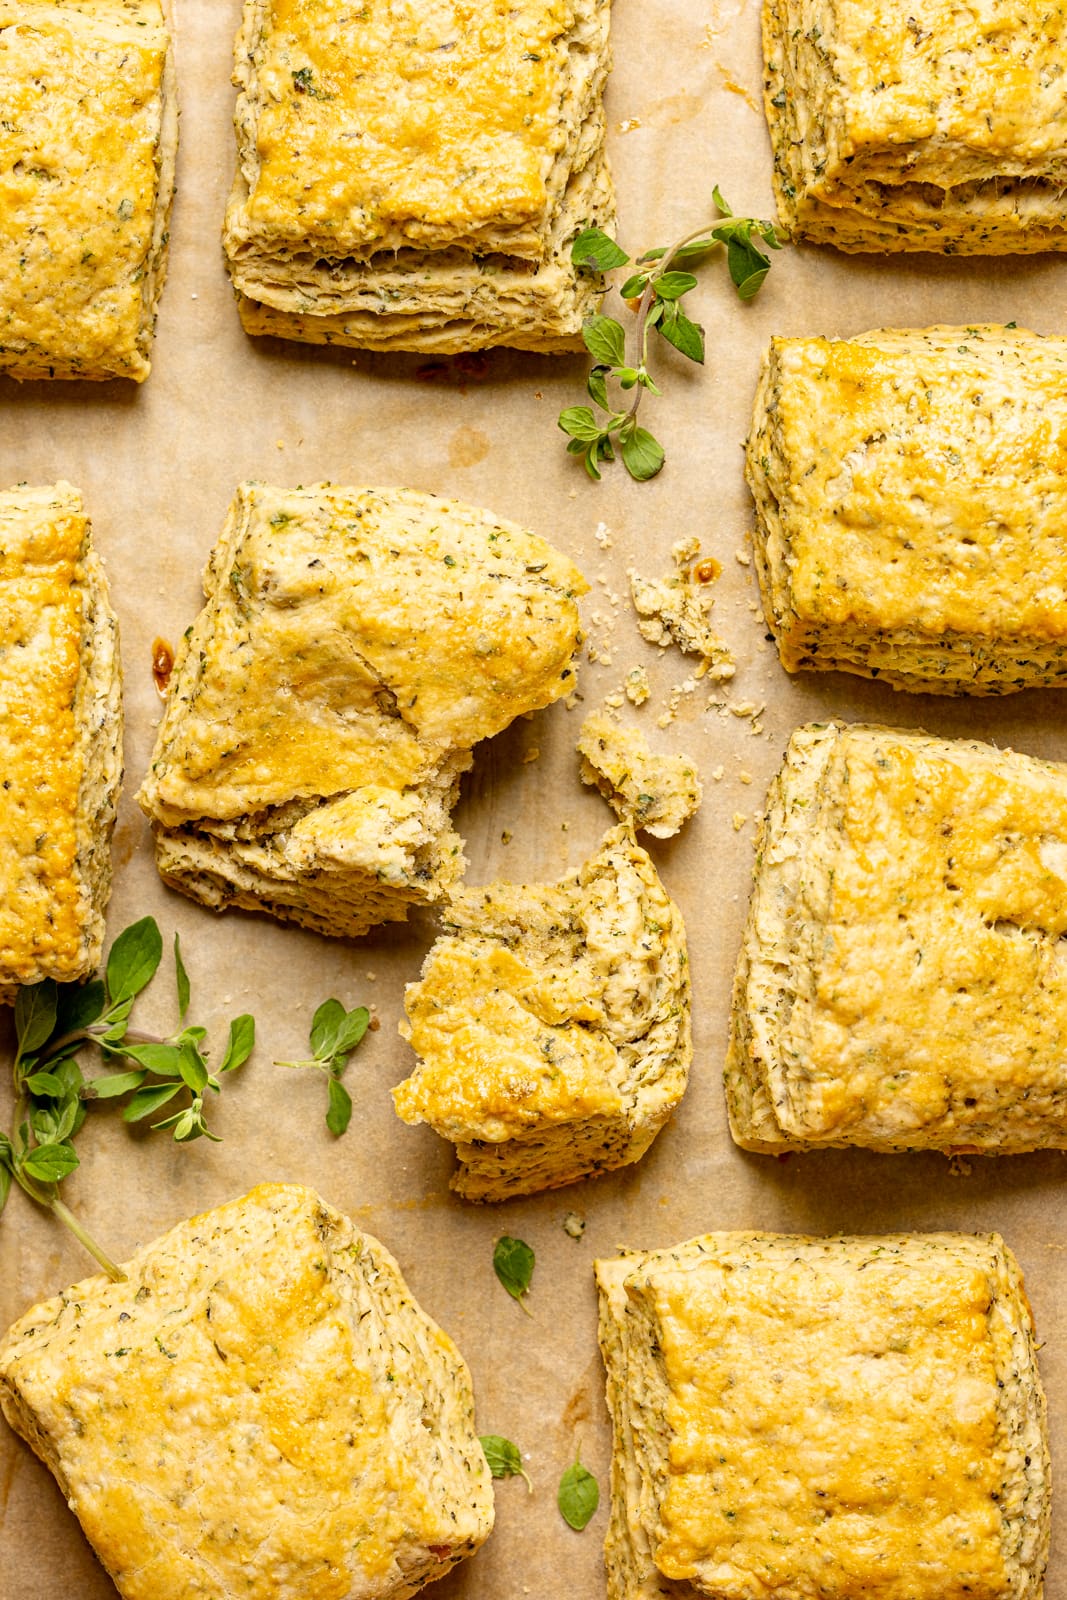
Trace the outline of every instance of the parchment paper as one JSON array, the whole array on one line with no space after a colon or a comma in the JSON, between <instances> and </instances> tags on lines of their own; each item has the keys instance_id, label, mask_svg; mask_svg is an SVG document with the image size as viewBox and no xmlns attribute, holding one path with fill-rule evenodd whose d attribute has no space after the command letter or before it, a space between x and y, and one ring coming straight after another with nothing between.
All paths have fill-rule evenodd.
<instances>
[{"instance_id":1,"label":"parchment paper","mask_svg":"<svg viewBox=\"0 0 1067 1600\"><path fill-rule=\"evenodd\" d=\"M193 1015L219 1034L232 1014L253 1010L261 1043L215 1113L224 1143L183 1149L98 1114L81 1137L82 1167L63 1192L119 1260L184 1217L274 1178L309 1183L389 1245L421 1304L454 1336L474 1373L479 1431L504 1433L522 1447L535 1492L517 1479L497 1484L497 1528L483 1552L429 1592L442 1600L600 1597L610 1444L596 1342L592 1259L619 1246L665 1246L711 1228L872 1231L999 1228L1021 1258L1043 1343L1055 1462L1067 1459L1067 1334L1057 1314L1067 1286L1062 1200L1067 1169L1060 1153L980 1160L958 1175L942 1156L821 1153L782 1161L740 1153L728 1138L721 1083L729 987L748 896L754 818L794 725L832 714L981 737L1067 760L1062 693L1028 693L989 703L908 697L844 676L785 677L765 636L751 568L741 564L752 519L740 457L761 351L772 334L851 334L877 325L1014 320L1042 331L1067 330L1067 260L856 259L809 247L782 253L756 303L739 306L724 272L708 270L692 299L708 331L708 367L699 372L661 348L665 395L647 413L669 456L658 480L635 487L617 465L597 487L565 453L555 414L583 397L584 361L503 354L434 363L247 340L240 330L217 240L233 164L230 59L240 0L176 0L182 142L170 266L148 384L0 384L0 484L68 478L83 489L120 617L127 690L126 790L116 837L110 935L150 911L169 940L178 928L193 984ZM641 1164L590 1183L496 1208L471 1208L450 1196L451 1147L394 1117L389 1091L413 1062L396 1029L404 983L415 977L434 932L429 918L346 945L240 913L218 919L159 885L134 793L150 752L159 705L149 669L153 638L177 639L200 605L199 575L237 481L248 476L284 483L406 484L466 499L530 526L578 559L594 586L584 611L598 661L581 670L582 707L544 712L481 748L457 816L472 860L468 878L553 878L585 856L613 820L602 800L579 784L574 746L581 718L637 663L646 663L656 692L642 711L625 710L657 747L691 752L706 781L705 806L683 834L653 853L687 920L695 988L695 1062L688 1096ZM616 0L609 122L622 240L632 252L669 241L707 217L716 180L736 210L771 216L769 147L761 111L757 0ZM665 573L673 541L694 534L723 564L715 615L740 664L731 699L766 704L761 723L709 709L706 688L684 697L677 721L662 731L655 722L687 664L642 642L625 599L625 568ZM26 1448L0 1428L0 1596L105 1600L114 1593L51 1479ZM16 1191L0 1224L0 1324L89 1271L74 1241ZM314 1006L328 995L374 1005L381 1021L348 1067L356 1114L342 1141L325 1132L323 1080L272 1065L300 1053ZM577 1449L602 1482L601 1511L582 1535L568 1530L555 1510L556 1483ZM492 1242L503 1232L522 1235L538 1252L529 1319L491 1273ZM1066 1600L1063 1499L1055 1520L1048 1600ZM170 985L161 973L139 1016L172 1027ZM580 1242L561 1228L572 1209L588 1221Z\"/></svg>"}]
</instances>

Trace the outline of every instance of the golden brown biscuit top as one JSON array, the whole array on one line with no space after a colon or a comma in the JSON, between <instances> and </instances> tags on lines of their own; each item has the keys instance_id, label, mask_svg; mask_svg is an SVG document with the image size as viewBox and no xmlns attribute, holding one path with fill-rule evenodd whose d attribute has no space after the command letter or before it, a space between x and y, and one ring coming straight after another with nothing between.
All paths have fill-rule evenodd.
<instances>
[{"instance_id":1,"label":"golden brown biscuit top","mask_svg":"<svg viewBox=\"0 0 1067 1600\"><path fill-rule=\"evenodd\" d=\"M701 1262L693 1271L660 1266L631 1295L648 1306L668 1386L669 1476L655 1561L664 1575L728 1600L758 1592L907 1600L926 1591L932 1569L943 1599L1002 1596L1006 1589L999 1501L1005 1466L997 1428L998 1377L988 1325L991 1295L986 1274L947 1252L932 1251L920 1274L874 1248L862 1270L829 1247L790 1261Z\"/></svg>"},{"instance_id":2,"label":"golden brown biscuit top","mask_svg":"<svg viewBox=\"0 0 1067 1600\"><path fill-rule=\"evenodd\" d=\"M251 225L269 228L274 241L317 242L334 254L363 250L395 228L466 230L489 222L506 228L541 219L548 203L547 174L568 133L559 116L568 51L566 37L575 23L573 0L349 0L267 0L264 41L255 43L260 100L256 128L259 169L246 205Z\"/></svg>"},{"instance_id":3,"label":"golden brown biscuit top","mask_svg":"<svg viewBox=\"0 0 1067 1600\"><path fill-rule=\"evenodd\" d=\"M579 638L577 597L587 586L575 567L542 539L483 511L414 491L349 489L324 485L289 491L251 483L240 488L228 528L213 555L206 582L208 599L179 656L153 769L163 805L222 819L296 799L334 795L369 786L397 792L416 784L451 750L466 750L526 711L552 703L574 683L569 663Z\"/></svg>"},{"instance_id":4,"label":"golden brown biscuit top","mask_svg":"<svg viewBox=\"0 0 1067 1600\"><path fill-rule=\"evenodd\" d=\"M153 237L162 79L167 41L159 0L0 0L0 366L3 344L25 344L85 370L126 362L131 376L143 376L148 367L135 342L142 318L142 280Z\"/></svg>"},{"instance_id":5,"label":"golden brown biscuit top","mask_svg":"<svg viewBox=\"0 0 1067 1600\"><path fill-rule=\"evenodd\" d=\"M75 712L83 624L82 559L90 529L77 492L61 484L45 489L16 489L0 496L0 891L0 966L6 973L35 972L41 963L58 978L80 966L84 912L76 875L78 798L81 775Z\"/></svg>"},{"instance_id":6,"label":"golden brown biscuit top","mask_svg":"<svg viewBox=\"0 0 1067 1600\"><path fill-rule=\"evenodd\" d=\"M808 37L831 67L840 87L832 99L843 120L838 158L883 150L913 183L930 182L945 188L996 172L1003 176L1063 160L1067 150L1067 126L1062 115L1062 74L1067 63L1067 16L1059 7L1037 7L1032 0L983 0L981 7L957 5L953 0L932 0L914 13L890 0L828 0L823 4L802 4Z\"/></svg>"},{"instance_id":7,"label":"golden brown biscuit top","mask_svg":"<svg viewBox=\"0 0 1067 1600\"><path fill-rule=\"evenodd\" d=\"M1063 535L1067 503L1067 339L1038 337L1020 330L960 327L901 332L877 331L847 342L804 337L774 341L775 389L771 422L785 462L786 482L775 485L790 546L790 604L803 621L882 630L917 628L927 635L952 630L978 636L1060 638L1067 634L1067 550Z\"/></svg>"},{"instance_id":8,"label":"golden brown biscuit top","mask_svg":"<svg viewBox=\"0 0 1067 1600\"><path fill-rule=\"evenodd\" d=\"M1062 936L1067 930L1067 776L1064 769L983 747L857 729L844 732L825 780L823 805L835 813L827 835L815 841L808 890L818 927L812 950L814 993L794 1014L793 1028L809 1028L805 1073L789 1077L790 1106L803 1127L827 1134L844 1131L859 1118L896 1135L953 1111L963 1120L995 1116L998 1098L1059 1101L1067 1039L1067 965L1062 958Z\"/></svg>"},{"instance_id":9,"label":"golden brown biscuit top","mask_svg":"<svg viewBox=\"0 0 1067 1600\"><path fill-rule=\"evenodd\" d=\"M331 1262L331 1249L367 1250L358 1233L347 1245L309 1190L265 1183L243 1198L181 1224L127 1263L127 1282L93 1279L30 1311L8 1334L2 1354L5 1374L18 1385L54 1447L86 1533L130 1600L201 1594L204 1570L221 1572L220 1591L239 1579L250 1600L271 1600L281 1591L320 1600L377 1592L400 1547L431 1541L441 1522L426 1464L392 1442L397 1402L375 1379L365 1346L379 1329L343 1300L350 1287ZM448 1337L427 1323L426 1334L451 1364L460 1361Z\"/></svg>"}]
</instances>

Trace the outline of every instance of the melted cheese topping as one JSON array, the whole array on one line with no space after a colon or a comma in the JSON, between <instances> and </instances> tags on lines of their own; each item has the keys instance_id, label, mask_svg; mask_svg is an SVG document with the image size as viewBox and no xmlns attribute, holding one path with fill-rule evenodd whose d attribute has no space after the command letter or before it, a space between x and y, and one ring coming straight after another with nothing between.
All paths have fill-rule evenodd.
<instances>
[{"instance_id":1,"label":"melted cheese topping","mask_svg":"<svg viewBox=\"0 0 1067 1600\"><path fill-rule=\"evenodd\" d=\"M90 528L75 495L57 503L53 491L16 491L0 498L0 882L0 968L6 973L35 972L39 964L56 977L76 976L84 961L82 946L86 910L77 878L77 806L81 772L75 716L75 698L79 679L83 604L81 560Z\"/></svg>"},{"instance_id":2,"label":"melted cheese topping","mask_svg":"<svg viewBox=\"0 0 1067 1600\"><path fill-rule=\"evenodd\" d=\"M647 1292L668 1386L669 1478L655 1560L663 1574L724 1600L746 1600L753 1594L832 1594L839 1600L909 1600L929 1590L933 1575L942 1600L1003 1596L1005 1588L998 1495L1005 1472L997 1435L997 1374L987 1322L991 1299L986 1274L933 1250L921 1276L874 1250L863 1271L834 1262L831 1246L824 1261L701 1263L699 1272L657 1270Z\"/></svg>"},{"instance_id":3,"label":"melted cheese topping","mask_svg":"<svg viewBox=\"0 0 1067 1600\"><path fill-rule=\"evenodd\" d=\"M906 171L908 182L930 182L943 187L991 172L1005 173L1058 163L1061 181L1067 166L1067 122L1064 118L1062 77L1067 60L1067 7L1056 3L1036 9L1031 0L985 0L962 6L955 0L929 0L915 16L892 0L800 0L801 29L820 29L814 41L832 64L845 125L839 157L870 149Z\"/></svg>"},{"instance_id":4,"label":"melted cheese topping","mask_svg":"<svg viewBox=\"0 0 1067 1600\"><path fill-rule=\"evenodd\" d=\"M979 637L1060 640L1067 632L1067 341L1009 329L936 328L924 331L875 332L849 342L810 338L774 341L768 429L774 455L764 458L789 548L787 604L801 621L830 627L885 631L913 628L928 637L954 631Z\"/></svg>"},{"instance_id":5,"label":"melted cheese topping","mask_svg":"<svg viewBox=\"0 0 1067 1600\"><path fill-rule=\"evenodd\" d=\"M51 363L59 375L114 373L143 378L149 366L137 342L144 318L144 279L152 246L158 186L157 162L166 38L159 0L104 0L92 5L76 0L0 0L0 370Z\"/></svg>"},{"instance_id":6,"label":"melted cheese topping","mask_svg":"<svg viewBox=\"0 0 1067 1600\"><path fill-rule=\"evenodd\" d=\"M827 781L829 829L810 849L809 886L818 926L812 937L813 991L795 1006L786 1047L790 1061L799 1049L805 1069L789 1076L790 1121L817 1134L843 1133L857 1119L880 1134L901 1135L934 1119L956 1119L965 1140L967 1124L996 1120L998 1105L1062 1118L1063 1066L1067 1045L1067 785L1062 770L970 745L957 756L948 742L894 740L893 734L857 730L843 736Z\"/></svg>"},{"instance_id":7,"label":"melted cheese topping","mask_svg":"<svg viewBox=\"0 0 1067 1600\"><path fill-rule=\"evenodd\" d=\"M547 175L568 134L558 115L567 63L566 37L574 24L576 7L567 0L432 0L270 0L263 38L255 43L260 100L257 124L258 173L246 204L249 220L299 248L313 241L333 255L364 249L396 226L413 230L492 223L504 227L539 221L548 205Z\"/></svg>"},{"instance_id":8,"label":"melted cheese topping","mask_svg":"<svg viewBox=\"0 0 1067 1600\"><path fill-rule=\"evenodd\" d=\"M444 1136L502 1141L528 1126L574 1121L598 1114L615 1115L623 1106L615 1081L616 1053L603 1033L575 1025L571 1018L557 1024L561 1006L546 972L534 973L518 954L484 940L471 946L453 938L437 941L421 982L408 988L411 1045L422 1059L419 1072L393 1091L397 1112L406 1122L425 1120Z\"/></svg>"},{"instance_id":9,"label":"melted cheese topping","mask_svg":"<svg viewBox=\"0 0 1067 1600\"><path fill-rule=\"evenodd\" d=\"M231 818L262 807L364 787L401 792L423 779L450 749L464 749L505 727L520 712L552 702L574 681L568 664L579 635L576 596L587 587L577 570L543 540L479 511L411 491L348 490L326 486L292 491L245 485L208 574L209 601L178 658L155 762L163 804L218 818Z\"/></svg>"}]
</instances>

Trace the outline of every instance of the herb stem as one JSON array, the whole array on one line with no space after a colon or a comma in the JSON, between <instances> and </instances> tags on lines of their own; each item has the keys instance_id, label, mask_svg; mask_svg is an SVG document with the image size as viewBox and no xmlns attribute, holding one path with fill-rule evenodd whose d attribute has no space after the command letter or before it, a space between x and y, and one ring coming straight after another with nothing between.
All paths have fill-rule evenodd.
<instances>
[{"instance_id":1,"label":"herb stem","mask_svg":"<svg viewBox=\"0 0 1067 1600\"><path fill-rule=\"evenodd\" d=\"M92 1256L111 1279L116 1282L126 1282L126 1276L91 1236L65 1204L55 1194L40 1186L23 1172L16 1170L14 1176L27 1195L41 1206L52 1211L58 1220L63 1223L77 1240Z\"/></svg>"}]
</instances>

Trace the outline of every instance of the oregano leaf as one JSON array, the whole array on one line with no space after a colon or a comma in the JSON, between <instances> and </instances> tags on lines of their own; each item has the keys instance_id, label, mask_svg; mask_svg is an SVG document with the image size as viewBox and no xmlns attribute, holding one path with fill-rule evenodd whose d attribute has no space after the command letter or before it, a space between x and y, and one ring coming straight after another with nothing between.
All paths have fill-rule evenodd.
<instances>
[{"instance_id":1,"label":"oregano leaf","mask_svg":"<svg viewBox=\"0 0 1067 1600\"><path fill-rule=\"evenodd\" d=\"M588 267L600 272L605 272L626 264L630 257L620 248L618 244L599 228L592 227L583 230L577 235L571 247L571 260L578 267Z\"/></svg>"},{"instance_id":2,"label":"oregano leaf","mask_svg":"<svg viewBox=\"0 0 1067 1600\"><path fill-rule=\"evenodd\" d=\"M562 1474L557 1493L557 1504L562 1517L573 1530L580 1531L585 1528L597 1510L599 1503L599 1485L594 1475L577 1460Z\"/></svg>"},{"instance_id":3,"label":"oregano leaf","mask_svg":"<svg viewBox=\"0 0 1067 1600\"><path fill-rule=\"evenodd\" d=\"M124 930L115 940L108 955L106 974L107 993L112 1007L127 999L131 999L143 990L154 975L162 958L162 938L154 917L145 917Z\"/></svg>"},{"instance_id":4,"label":"oregano leaf","mask_svg":"<svg viewBox=\"0 0 1067 1600\"><path fill-rule=\"evenodd\" d=\"M622 365L625 360L625 333L621 325L613 319L599 313L585 319L582 328L583 341L596 362L614 367Z\"/></svg>"},{"instance_id":5,"label":"oregano leaf","mask_svg":"<svg viewBox=\"0 0 1067 1600\"><path fill-rule=\"evenodd\" d=\"M506 1235L496 1241L493 1254L493 1269L498 1279L509 1295L524 1304L524 1297L529 1291L535 1264L535 1254L532 1248L521 1239Z\"/></svg>"}]
</instances>

